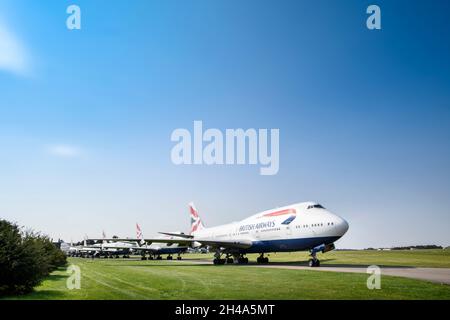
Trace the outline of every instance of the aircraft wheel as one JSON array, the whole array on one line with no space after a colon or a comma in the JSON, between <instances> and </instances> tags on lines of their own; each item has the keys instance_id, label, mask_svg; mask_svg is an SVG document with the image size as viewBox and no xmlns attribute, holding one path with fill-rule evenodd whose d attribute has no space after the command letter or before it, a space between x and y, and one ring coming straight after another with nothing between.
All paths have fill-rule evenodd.
<instances>
[{"instance_id":1,"label":"aircraft wheel","mask_svg":"<svg viewBox=\"0 0 450 320\"><path fill-rule=\"evenodd\" d=\"M317 260L311 259L310 259L308 263L309 267L319 267L320 265L320 260L316 259Z\"/></svg>"},{"instance_id":2,"label":"aircraft wheel","mask_svg":"<svg viewBox=\"0 0 450 320\"><path fill-rule=\"evenodd\" d=\"M227 258L226 261L227 264L233 264L234 263L234 259L232 258Z\"/></svg>"},{"instance_id":3,"label":"aircraft wheel","mask_svg":"<svg viewBox=\"0 0 450 320\"><path fill-rule=\"evenodd\" d=\"M267 264L269 262L269 258L268 257L264 257L263 259L263 263Z\"/></svg>"},{"instance_id":4,"label":"aircraft wheel","mask_svg":"<svg viewBox=\"0 0 450 320\"><path fill-rule=\"evenodd\" d=\"M163 257L159 256L158 255L157 260L162 260L162 258Z\"/></svg>"},{"instance_id":5,"label":"aircraft wheel","mask_svg":"<svg viewBox=\"0 0 450 320\"><path fill-rule=\"evenodd\" d=\"M172 256L167 256L167 260L172 260L173 259Z\"/></svg>"},{"instance_id":6,"label":"aircraft wheel","mask_svg":"<svg viewBox=\"0 0 450 320\"><path fill-rule=\"evenodd\" d=\"M218 265L219 263L219 259L215 258L213 261L214 266L215 265Z\"/></svg>"},{"instance_id":7,"label":"aircraft wheel","mask_svg":"<svg viewBox=\"0 0 450 320\"><path fill-rule=\"evenodd\" d=\"M177 260L182 260L181 256L179 256L178 255Z\"/></svg>"},{"instance_id":8,"label":"aircraft wheel","mask_svg":"<svg viewBox=\"0 0 450 320\"><path fill-rule=\"evenodd\" d=\"M248 262L248 258L246 257L242 257L238 259L238 263L241 264L247 264Z\"/></svg>"}]
</instances>

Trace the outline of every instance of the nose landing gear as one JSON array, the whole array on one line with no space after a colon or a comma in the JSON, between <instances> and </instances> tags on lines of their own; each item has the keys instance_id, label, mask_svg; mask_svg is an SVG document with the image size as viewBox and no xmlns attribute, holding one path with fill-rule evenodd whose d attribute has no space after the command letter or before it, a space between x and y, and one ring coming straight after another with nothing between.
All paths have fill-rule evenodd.
<instances>
[{"instance_id":1,"label":"nose landing gear","mask_svg":"<svg viewBox=\"0 0 450 320\"><path fill-rule=\"evenodd\" d=\"M308 263L309 267L320 267L320 261L317 257L317 251L316 253L313 249L311 252L311 259L309 259Z\"/></svg>"}]
</instances>

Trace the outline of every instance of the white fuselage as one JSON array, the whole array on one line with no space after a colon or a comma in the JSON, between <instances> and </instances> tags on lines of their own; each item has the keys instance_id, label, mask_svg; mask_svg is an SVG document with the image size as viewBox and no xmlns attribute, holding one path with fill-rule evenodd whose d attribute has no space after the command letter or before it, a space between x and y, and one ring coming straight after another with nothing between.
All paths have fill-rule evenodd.
<instances>
[{"instance_id":1,"label":"white fuselage","mask_svg":"<svg viewBox=\"0 0 450 320\"><path fill-rule=\"evenodd\" d=\"M250 248L234 250L243 253L254 253L285 251L299 251L312 249L323 244L327 245L332 243L342 237L348 229L348 223L340 217L332 213L315 203L311 202L305 202L265 211L251 216L241 221L210 228L204 228L194 232L193 233L194 238L199 240L204 239L213 239L219 241L243 241L241 240L251 241L252 245Z\"/></svg>"},{"instance_id":2,"label":"white fuselage","mask_svg":"<svg viewBox=\"0 0 450 320\"><path fill-rule=\"evenodd\" d=\"M173 254L182 253L186 251L188 247L185 245L176 244L172 243L163 243L159 242L157 243L153 243L149 245L145 244L139 248L142 249L156 252L158 254ZM161 239L173 239L176 237L164 235L163 236L159 236L156 238ZM179 233L181 232L177 232L175 233Z\"/></svg>"}]
</instances>

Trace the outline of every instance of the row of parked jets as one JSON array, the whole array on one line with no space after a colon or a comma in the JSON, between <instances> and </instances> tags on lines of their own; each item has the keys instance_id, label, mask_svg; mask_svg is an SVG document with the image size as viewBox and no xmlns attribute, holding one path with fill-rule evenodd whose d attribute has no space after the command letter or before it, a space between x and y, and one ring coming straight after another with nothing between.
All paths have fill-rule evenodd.
<instances>
[{"instance_id":1,"label":"row of parked jets","mask_svg":"<svg viewBox=\"0 0 450 320\"><path fill-rule=\"evenodd\" d=\"M161 260L163 255L167 255L167 260L173 260L173 255L177 255L177 259L181 261L181 254L191 249L186 246L161 243L146 243L143 236L140 226L136 223L136 239L132 239L120 240L115 237L111 239L107 239L104 231L101 243L97 243L97 238L96 240L85 238L83 245L77 246L72 245L66 250L68 255L73 257L94 258L98 258L102 257L107 258L118 258L121 256L124 258L130 258L131 253L141 255L141 260L154 259ZM158 236L158 239L171 239L175 237L163 236Z\"/></svg>"},{"instance_id":2,"label":"row of parked jets","mask_svg":"<svg viewBox=\"0 0 450 320\"><path fill-rule=\"evenodd\" d=\"M209 228L205 227L193 203L189 203L189 212L191 220L191 228L188 234L180 232L160 232L161 236L150 238L143 237L140 227L136 224L136 238L117 238L87 239L94 245L87 245L70 248L69 255L103 255L113 257L121 254L125 257L129 257L129 253L136 252L142 255L142 259L162 259L160 255L167 254L167 259L172 259L172 255L177 255L177 259L181 259L181 254L189 250L207 248L210 252L214 252L214 264L248 263L247 253L258 253L257 263L269 263L266 253L281 252L310 251L309 267L320 267L320 262L316 254L320 252L324 253L335 249L334 242L341 238L347 231L349 227L347 221L337 215L332 213L316 202L304 202L265 211L253 215L241 221Z\"/></svg>"}]
</instances>

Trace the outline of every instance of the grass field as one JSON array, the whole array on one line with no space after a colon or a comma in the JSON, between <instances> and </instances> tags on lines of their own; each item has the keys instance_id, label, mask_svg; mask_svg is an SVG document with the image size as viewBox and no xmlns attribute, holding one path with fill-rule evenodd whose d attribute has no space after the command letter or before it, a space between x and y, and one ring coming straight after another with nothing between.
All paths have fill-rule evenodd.
<instances>
[{"instance_id":1,"label":"grass field","mask_svg":"<svg viewBox=\"0 0 450 320\"><path fill-rule=\"evenodd\" d=\"M397 277L382 276L381 290L368 290L366 286L367 274L325 272L308 270L292 270L261 268L235 265L216 266L212 265L200 265L188 260L182 262L172 261L150 261L111 259L107 260L71 258L68 263L79 265L81 272L81 290L67 290L66 285L68 274L63 270L56 271L31 294L19 297L9 297L13 299L450 299L450 286ZM321 259L324 264L349 264L366 265L370 264L446 267L450 266L450 256L448 250L398 251L338 251L325 254ZM287 263L294 263L307 260L307 255L302 253L294 254L271 254L271 261L283 261ZM209 259L211 255L186 255L184 259Z\"/></svg>"},{"instance_id":2,"label":"grass field","mask_svg":"<svg viewBox=\"0 0 450 320\"><path fill-rule=\"evenodd\" d=\"M386 266L399 266L422 267L433 267L450 268L450 250L399 250L387 251L365 250L357 251L333 251L318 255L323 266L344 265L350 265L367 266L371 265ZM305 252L294 252L292 253L274 253L269 255L270 261L273 262L291 264L302 264L306 265L309 258L309 253ZM191 258L204 259L212 259L212 255L204 254L197 254L188 256ZM257 254L248 255L249 260L256 260Z\"/></svg>"}]
</instances>

